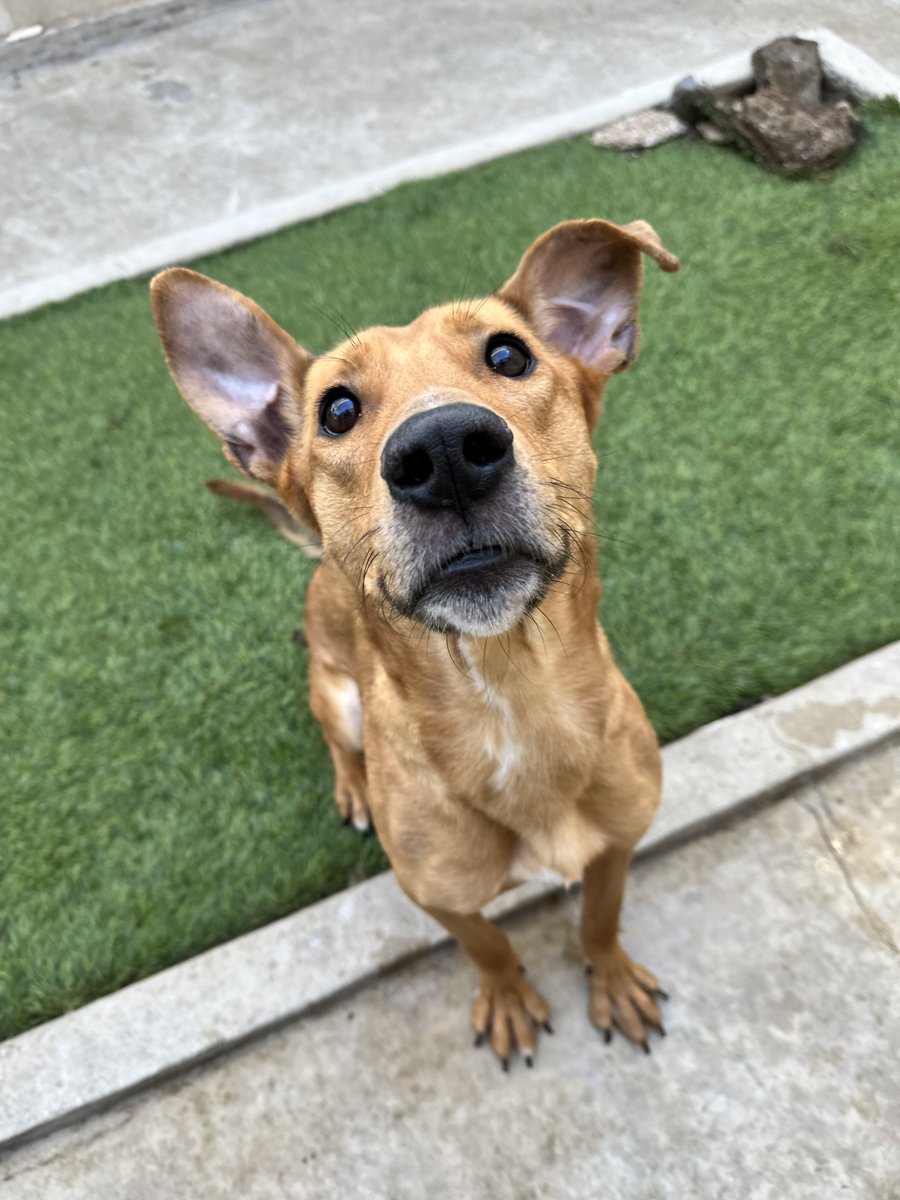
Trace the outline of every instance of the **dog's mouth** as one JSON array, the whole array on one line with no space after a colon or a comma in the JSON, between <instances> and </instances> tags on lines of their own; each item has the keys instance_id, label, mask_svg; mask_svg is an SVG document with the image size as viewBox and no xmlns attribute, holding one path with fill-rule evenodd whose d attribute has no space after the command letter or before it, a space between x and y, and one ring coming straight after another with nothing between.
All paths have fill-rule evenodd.
<instances>
[{"instance_id":1,"label":"dog's mouth","mask_svg":"<svg viewBox=\"0 0 900 1200\"><path fill-rule=\"evenodd\" d=\"M449 555L440 557L421 583L416 602L420 603L433 594L449 595L458 590L471 597L480 591L488 593L495 588L536 572L543 576L553 567L543 554L525 545L473 540Z\"/></svg>"},{"instance_id":2,"label":"dog's mouth","mask_svg":"<svg viewBox=\"0 0 900 1200\"><path fill-rule=\"evenodd\" d=\"M468 548L460 551L439 565L434 578L446 579L465 573L477 572L496 567L511 557L508 551L498 544L476 544Z\"/></svg>"},{"instance_id":3,"label":"dog's mouth","mask_svg":"<svg viewBox=\"0 0 900 1200\"><path fill-rule=\"evenodd\" d=\"M413 593L402 601L391 594L382 578L381 587L394 608L406 616L436 631L488 636L504 632L533 610L543 599L551 583L562 575L569 560L569 548L566 540L556 557L550 557L543 549L521 544L472 539L437 559L423 575Z\"/></svg>"}]
</instances>

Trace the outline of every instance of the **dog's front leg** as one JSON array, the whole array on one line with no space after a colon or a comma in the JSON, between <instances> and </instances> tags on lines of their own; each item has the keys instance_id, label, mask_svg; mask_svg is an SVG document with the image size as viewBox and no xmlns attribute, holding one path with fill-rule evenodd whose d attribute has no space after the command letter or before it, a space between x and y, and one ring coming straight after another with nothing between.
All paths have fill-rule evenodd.
<instances>
[{"instance_id":1,"label":"dog's front leg","mask_svg":"<svg viewBox=\"0 0 900 1200\"><path fill-rule=\"evenodd\" d=\"M492 1048L506 1071L512 1050L517 1048L531 1067L536 1043L536 1027L539 1023L550 1033L549 1008L543 999L525 980L524 971L504 933L480 914L461 914L427 906L426 911L448 930L470 957L480 972L481 987L472 1009L472 1024L476 1030L476 1046L489 1034Z\"/></svg>"},{"instance_id":2,"label":"dog's front leg","mask_svg":"<svg viewBox=\"0 0 900 1200\"><path fill-rule=\"evenodd\" d=\"M591 1019L609 1042L614 1026L648 1053L647 1027L665 1035L656 1000L668 998L651 973L631 960L619 943L619 918L632 850L612 846L590 863L585 873L580 934L590 986L589 1013Z\"/></svg>"}]
</instances>

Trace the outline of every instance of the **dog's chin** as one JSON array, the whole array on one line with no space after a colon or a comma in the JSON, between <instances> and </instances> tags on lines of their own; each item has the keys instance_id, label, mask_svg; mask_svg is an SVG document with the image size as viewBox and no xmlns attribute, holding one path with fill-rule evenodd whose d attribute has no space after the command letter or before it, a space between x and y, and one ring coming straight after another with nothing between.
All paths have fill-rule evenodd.
<instances>
[{"instance_id":1,"label":"dog's chin","mask_svg":"<svg viewBox=\"0 0 900 1200\"><path fill-rule=\"evenodd\" d=\"M542 600L551 581L552 572L544 565L525 555L508 555L498 551L474 551L459 557L439 570L423 589L409 614L414 620L437 632L486 637L505 633L531 612Z\"/></svg>"}]
</instances>

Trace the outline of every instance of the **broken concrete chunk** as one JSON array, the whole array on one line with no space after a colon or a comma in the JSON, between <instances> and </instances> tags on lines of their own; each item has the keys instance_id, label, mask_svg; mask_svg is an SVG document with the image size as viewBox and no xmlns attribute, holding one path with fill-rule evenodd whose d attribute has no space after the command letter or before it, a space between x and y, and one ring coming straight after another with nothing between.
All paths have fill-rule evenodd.
<instances>
[{"instance_id":1,"label":"broken concrete chunk","mask_svg":"<svg viewBox=\"0 0 900 1200\"><path fill-rule=\"evenodd\" d=\"M715 141L709 127L717 129L720 141L733 143L742 153L788 177L808 177L834 166L844 159L855 143L859 121L848 102L826 103L822 102L822 67L816 42L794 37L784 37L757 49L752 56L755 89L744 95L704 87L691 77L676 87L672 103L679 115L695 124L702 137Z\"/></svg>"},{"instance_id":2,"label":"broken concrete chunk","mask_svg":"<svg viewBox=\"0 0 900 1200\"><path fill-rule=\"evenodd\" d=\"M751 61L755 81L758 89L763 90L775 88L785 97L793 100L802 107L813 107L821 104L822 67L817 42L796 37L782 37L754 51Z\"/></svg>"},{"instance_id":3,"label":"broken concrete chunk","mask_svg":"<svg viewBox=\"0 0 900 1200\"><path fill-rule=\"evenodd\" d=\"M842 102L832 106L820 105L807 107L794 104L776 88L759 91L736 103L731 114L735 133L750 149L753 156L790 177L805 177L835 166L847 156L855 141L858 119L849 104Z\"/></svg>"},{"instance_id":4,"label":"broken concrete chunk","mask_svg":"<svg viewBox=\"0 0 900 1200\"><path fill-rule=\"evenodd\" d=\"M684 135L689 131L689 126L673 113L659 110L647 110L623 118L594 132L591 136L591 143L599 148L627 151L631 150L648 149Z\"/></svg>"}]
</instances>

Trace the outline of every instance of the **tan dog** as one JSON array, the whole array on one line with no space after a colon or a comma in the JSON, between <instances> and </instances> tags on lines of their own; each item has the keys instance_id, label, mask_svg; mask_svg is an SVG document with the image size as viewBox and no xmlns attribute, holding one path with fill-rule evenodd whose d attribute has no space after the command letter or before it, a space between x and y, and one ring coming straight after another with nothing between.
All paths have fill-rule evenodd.
<instances>
[{"instance_id":1,"label":"tan dog","mask_svg":"<svg viewBox=\"0 0 900 1200\"><path fill-rule=\"evenodd\" d=\"M309 587L306 609L312 711L320 723L334 763L338 811L364 829L370 813L403 891L458 939L481 973L472 1019L479 1040L487 1033L505 1068L516 1045L530 1066L539 1024L549 1029L547 1004L527 983L507 936L479 914L483 905L536 870L548 868L569 883L584 879L581 943L589 979L591 1020L610 1038L612 1025L647 1050L647 1027L661 1029L656 979L626 955L617 938L628 861L659 803L660 762L656 738L636 695L617 668L596 617L601 590L595 567L591 498L597 465L590 443L606 381L636 358L643 252L669 272L679 267L650 226L640 220L622 227L596 220L560 224L533 243L508 283L484 300L429 309L405 328L373 327L315 359L244 296L186 269L165 270L152 281L154 311L170 369L188 403L225 443L226 456L250 477L271 485L296 519L320 534L325 553Z\"/></svg>"}]
</instances>

